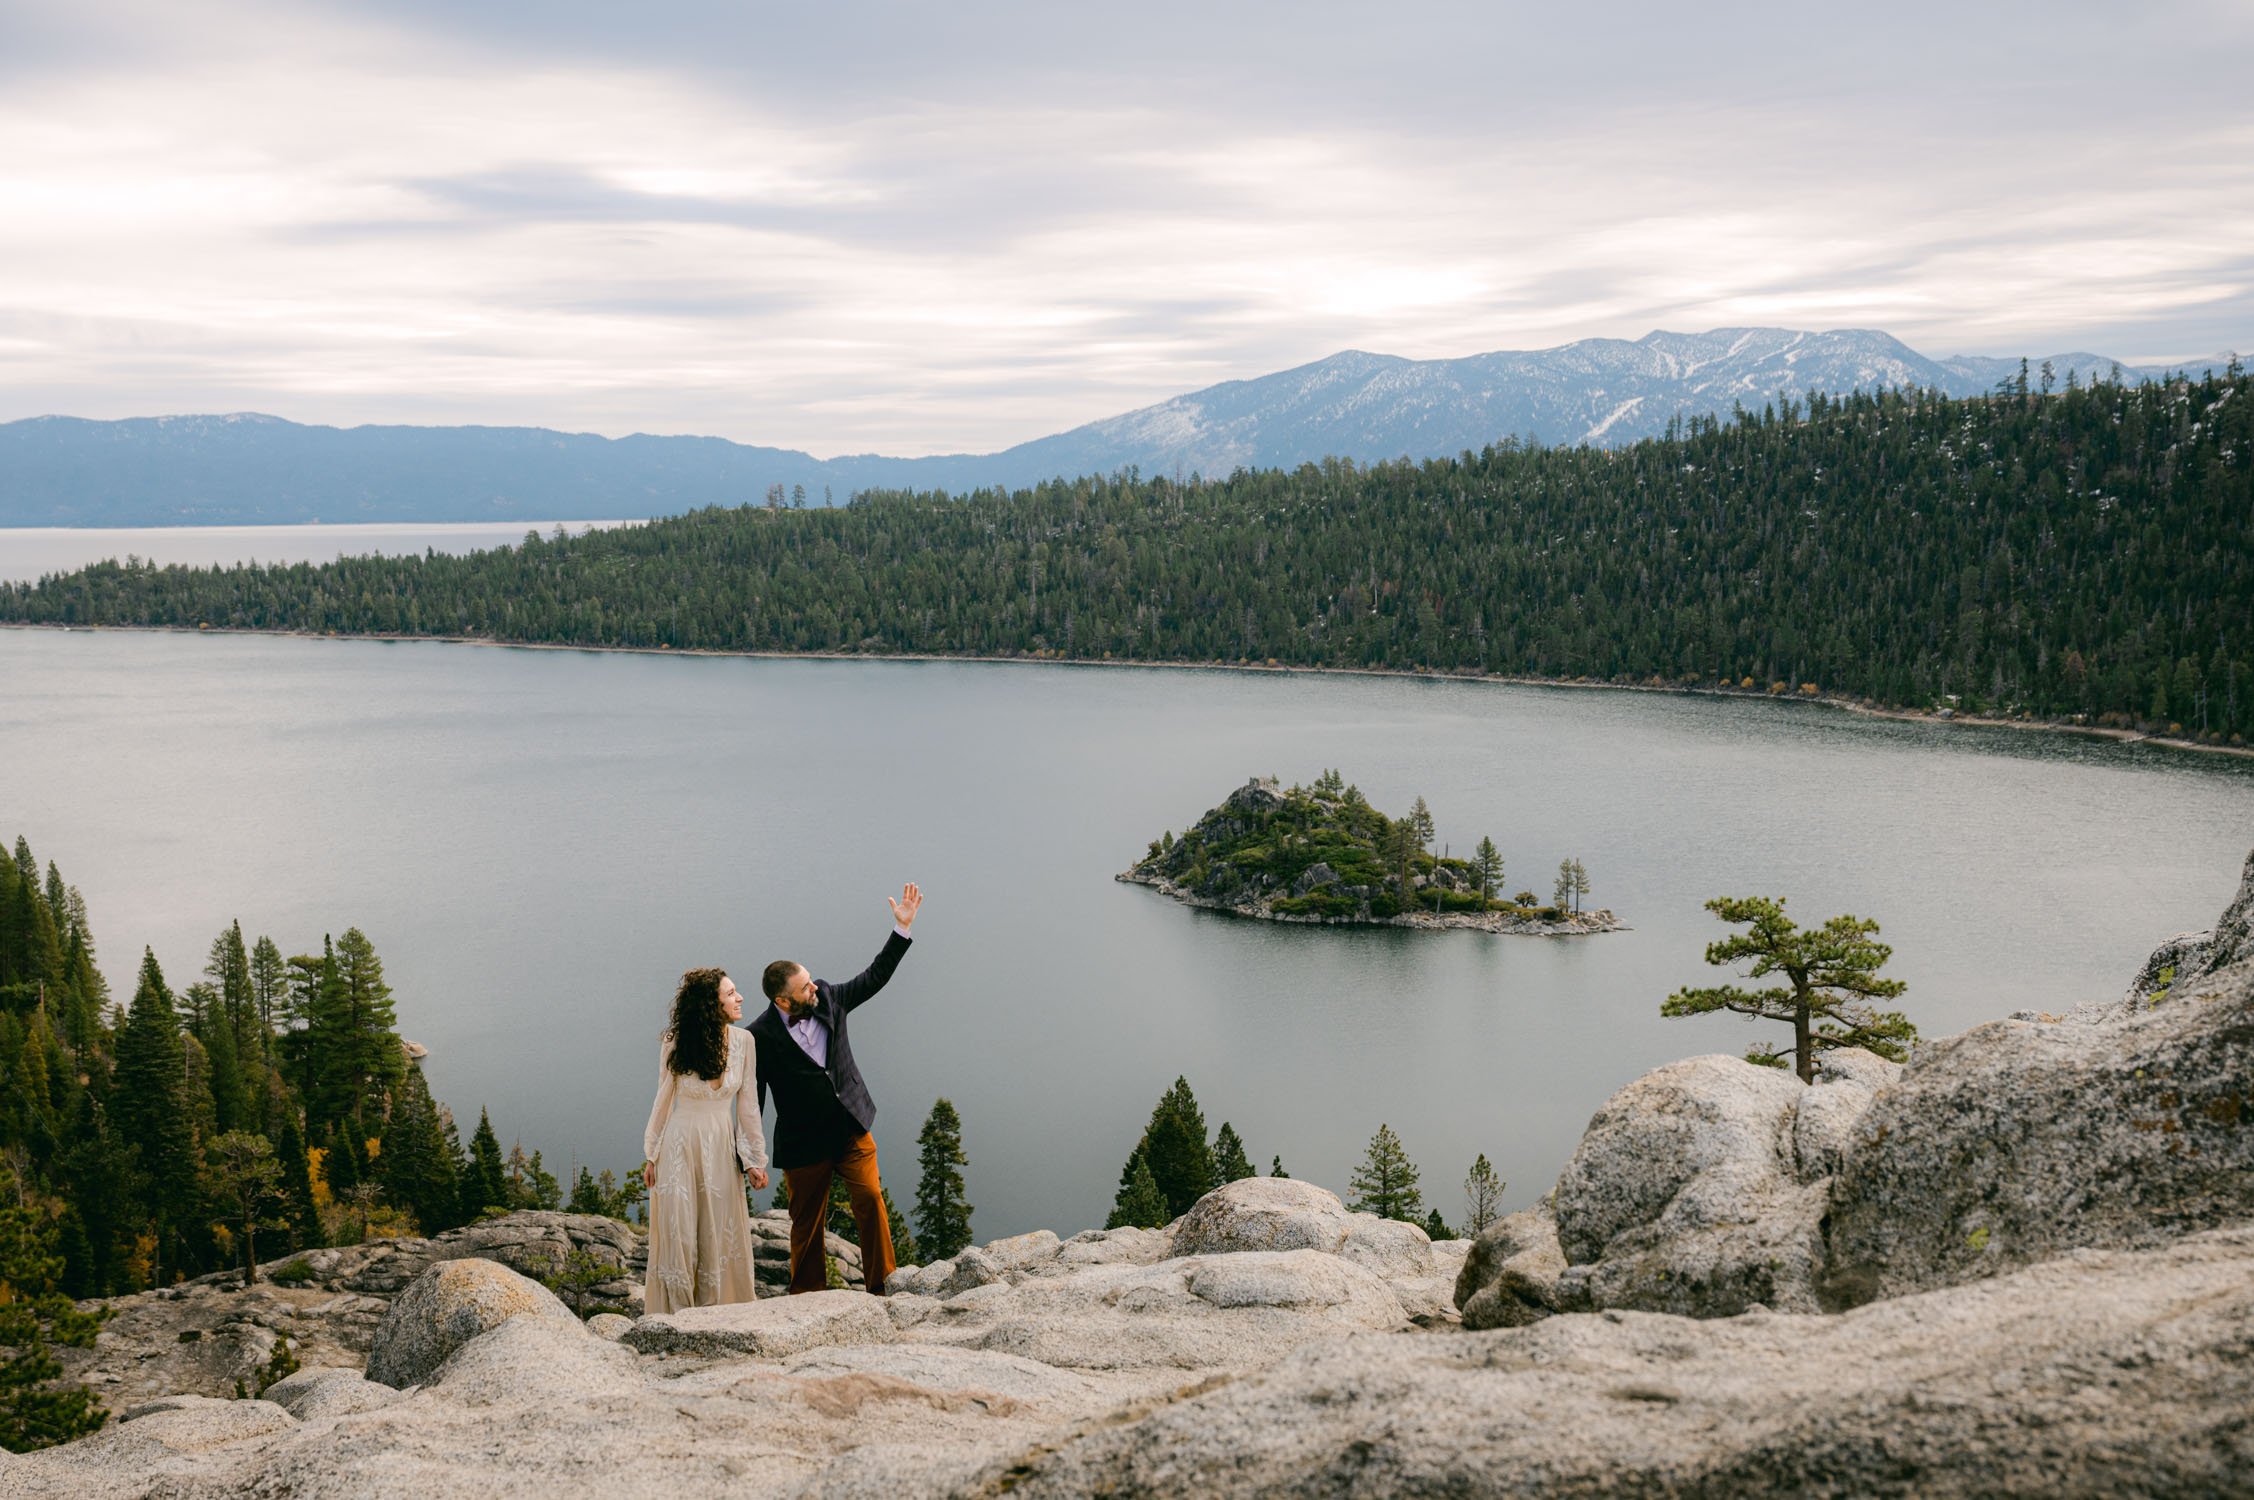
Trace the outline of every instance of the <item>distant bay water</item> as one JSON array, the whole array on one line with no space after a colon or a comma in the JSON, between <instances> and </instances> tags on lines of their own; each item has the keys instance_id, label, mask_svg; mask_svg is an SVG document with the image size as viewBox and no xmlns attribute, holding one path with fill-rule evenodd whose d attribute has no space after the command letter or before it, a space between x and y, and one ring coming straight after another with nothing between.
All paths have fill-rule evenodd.
<instances>
[{"instance_id":1,"label":"distant bay water","mask_svg":"<svg viewBox=\"0 0 2254 1500\"><path fill-rule=\"evenodd\" d=\"M224 566L250 562L268 563L328 562L342 555L403 555L423 552L466 553L519 543L530 529L549 535L558 524L574 535L593 529L641 523L629 520L519 521L502 522L325 524L100 528L29 527L0 529L0 581L33 581L46 574L71 572L99 562L137 556L161 565Z\"/></svg>"},{"instance_id":2,"label":"distant bay water","mask_svg":"<svg viewBox=\"0 0 2254 1500\"><path fill-rule=\"evenodd\" d=\"M2214 920L2254 839L2254 762L2003 730L1865 719L1815 705L1389 678L1007 665L704 658L244 636L0 630L0 834L24 833L90 900L104 970L122 995L147 942L177 988L197 977L213 934L232 918L298 953L357 923L383 954L405 1034L429 1046L433 1089L469 1124L480 1110L555 1166L632 1166L656 1075L656 1034L681 969L716 962L745 975L784 955L841 978L873 957L889 925L884 896L912 878L929 892L914 952L855 1024L855 1048L882 1107L877 1132L896 1201L911 1201L917 1127L937 1095L961 1110L979 1235L1098 1225L1153 1101L1186 1074L1212 1127L1230 1120L1256 1159L1341 1190L1371 1133L1389 1123L1423 1170L1426 1198L1456 1218L1473 1155L1495 1162L1515 1208L1545 1191L1603 1099L1658 1063L1780 1036L1729 1017L1662 1020L1663 996L1714 976L1699 954L1723 930L1700 906L1717 893L1782 894L1805 921L1848 910L1882 921L1909 1014L1934 1037L2011 1014L2115 997L2159 939ZM1185 909L1111 876L1255 773L1306 781L1334 765L1386 810L1425 796L1456 853L1491 834L1507 858L1506 885L1547 893L1559 859L1576 856L1632 931L1581 940L1280 927Z\"/></svg>"}]
</instances>

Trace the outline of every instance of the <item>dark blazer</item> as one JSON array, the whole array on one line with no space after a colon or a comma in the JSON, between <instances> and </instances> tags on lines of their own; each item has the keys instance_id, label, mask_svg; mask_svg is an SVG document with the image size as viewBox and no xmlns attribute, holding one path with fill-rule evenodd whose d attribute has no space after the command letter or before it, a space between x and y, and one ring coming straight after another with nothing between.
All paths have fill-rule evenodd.
<instances>
[{"instance_id":1,"label":"dark blazer","mask_svg":"<svg viewBox=\"0 0 2254 1500\"><path fill-rule=\"evenodd\" d=\"M849 1013L883 989L912 942L895 931L865 973L840 984L815 979L816 1014L828 1027L827 1067L818 1067L789 1031L786 1019L772 1001L747 1026L756 1040L756 1080L762 1109L771 1092L776 1103L776 1123L772 1141L772 1163L779 1171L836 1159L849 1143L872 1128L877 1111L851 1053L847 1022Z\"/></svg>"}]
</instances>

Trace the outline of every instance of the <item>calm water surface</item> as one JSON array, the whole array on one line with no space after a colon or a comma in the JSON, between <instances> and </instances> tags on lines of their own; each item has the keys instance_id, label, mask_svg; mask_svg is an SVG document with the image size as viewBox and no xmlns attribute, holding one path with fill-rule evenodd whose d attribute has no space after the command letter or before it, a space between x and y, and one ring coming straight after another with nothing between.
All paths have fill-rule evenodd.
<instances>
[{"instance_id":1,"label":"calm water surface","mask_svg":"<svg viewBox=\"0 0 2254 1500\"><path fill-rule=\"evenodd\" d=\"M563 522L517 520L500 522L432 523L367 523L126 528L0 528L0 581L30 581L49 573L74 571L94 563L136 556L164 565L223 566L255 561L270 564L332 561L340 555L466 553L519 543L529 529L549 533L560 523L573 535L600 527L639 523L622 521Z\"/></svg>"},{"instance_id":2,"label":"calm water surface","mask_svg":"<svg viewBox=\"0 0 2254 1500\"><path fill-rule=\"evenodd\" d=\"M1700 906L1716 893L1784 893L1804 921L1847 910L1881 920L1911 1016L1932 1036L2025 1009L2114 996L2160 937L2214 919L2254 838L2254 769L2246 762L1994 731L1872 722L1812 706L1406 680L1021 666L765 661L167 634L0 631L0 834L22 832L88 896L106 973L123 994L145 942L181 987L230 918L298 953L352 924L373 937L439 1097L568 1165L631 1166L655 1079L656 1032L681 969L716 962L744 977L779 955L844 978L875 953L889 925L884 896L912 877L929 892L917 943L891 988L856 1017L855 1047L879 1101L883 1167L901 1204L913 1193L915 1130L939 1094L962 1111L979 1235L1098 1225L1150 1106L1177 1073L1189 1076L1212 1127L1231 1120L1256 1158L1339 1189L1378 1123L1393 1125L1451 1218L1473 1155L1488 1154L1520 1207L1545 1189L1605 1096L1655 1064L1775 1033L1729 1017L1662 1021L1664 995L1712 976L1699 954L1723 930ZM1181 829L1252 773L1306 780L1335 765L1389 810L1424 795L1457 852L1492 834L1508 860L1507 883L1546 892L1559 859L1576 855L1633 932L1574 940L1275 927L1186 909L1112 879L1161 829Z\"/></svg>"}]
</instances>

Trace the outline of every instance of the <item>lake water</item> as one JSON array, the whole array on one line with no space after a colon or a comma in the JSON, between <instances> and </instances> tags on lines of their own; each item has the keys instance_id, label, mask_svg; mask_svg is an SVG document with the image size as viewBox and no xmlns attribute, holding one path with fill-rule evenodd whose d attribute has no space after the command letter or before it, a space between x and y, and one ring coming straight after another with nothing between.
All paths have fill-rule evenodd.
<instances>
[{"instance_id":1,"label":"lake water","mask_svg":"<svg viewBox=\"0 0 2254 1500\"><path fill-rule=\"evenodd\" d=\"M74 571L98 562L136 556L162 564L223 566L252 561L267 563L327 562L341 555L464 553L519 543L529 529L549 533L560 523L573 535L600 527L640 523L627 521L515 522L371 523L133 528L0 528L0 582L35 580L47 573Z\"/></svg>"},{"instance_id":2,"label":"lake water","mask_svg":"<svg viewBox=\"0 0 2254 1500\"><path fill-rule=\"evenodd\" d=\"M1661 1020L1666 993L1716 976L1699 955L1723 930L1700 906L1716 893L1784 893L1804 921L1846 910L1881 920L1911 1016L1932 1036L2022 1010L2114 997L2158 939L2214 920L2254 839L2254 764L2006 731L1872 721L1809 705L1395 679L1029 666L724 659L275 638L0 630L0 835L22 832L88 896L106 973L125 994L144 942L182 987L230 918L298 953L352 924L372 935L440 1098L568 1165L632 1166L655 1079L656 1034L681 969L716 962L747 978L778 955L842 979L877 952L901 880L927 888L918 941L890 989L856 1016L855 1047L879 1102L882 1163L898 1203L912 1201L916 1128L938 1094L962 1111L978 1235L1099 1225L1150 1105L1178 1073L1189 1077L1212 1128L1231 1120L1257 1160L1341 1189L1372 1132L1389 1122L1423 1170L1427 1197L1455 1218L1472 1156L1488 1154L1521 1207L1549 1186L1591 1114L1616 1087L1661 1062L1780 1034L1731 1017ZM1559 859L1576 855L1632 932L1574 940L1280 927L1186 909L1111 878L1164 829L1180 830L1255 772L1304 781L1334 765L1390 810L1424 795L1456 852L1491 834L1508 860L1507 885L1547 892Z\"/></svg>"}]
</instances>

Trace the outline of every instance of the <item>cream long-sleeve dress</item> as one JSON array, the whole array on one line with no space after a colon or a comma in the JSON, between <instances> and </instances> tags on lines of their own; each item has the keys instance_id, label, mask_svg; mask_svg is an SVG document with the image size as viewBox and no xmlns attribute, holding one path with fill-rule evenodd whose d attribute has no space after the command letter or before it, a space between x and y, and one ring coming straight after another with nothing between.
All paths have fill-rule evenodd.
<instances>
[{"instance_id":1,"label":"cream long-sleeve dress","mask_svg":"<svg viewBox=\"0 0 2254 1500\"><path fill-rule=\"evenodd\" d=\"M751 1301L756 1293L744 1172L767 1163L755 1079L753 1039L743 1028L727 1027L728 1059L722 1077L713 1081L672 1071L670 1036L661 1043L659 1087L645 1135L644 1156L656 1165L656 1184L650 1194L650 1236L644 1310L657 1314L689 1306Z\"/></svg>"}]
</instances>

